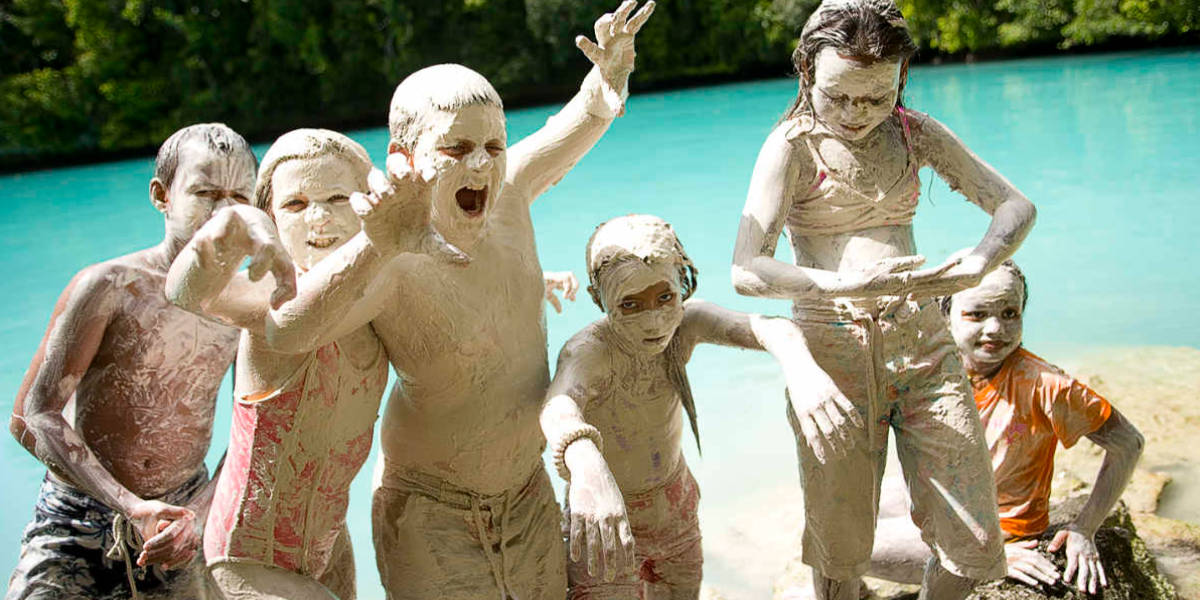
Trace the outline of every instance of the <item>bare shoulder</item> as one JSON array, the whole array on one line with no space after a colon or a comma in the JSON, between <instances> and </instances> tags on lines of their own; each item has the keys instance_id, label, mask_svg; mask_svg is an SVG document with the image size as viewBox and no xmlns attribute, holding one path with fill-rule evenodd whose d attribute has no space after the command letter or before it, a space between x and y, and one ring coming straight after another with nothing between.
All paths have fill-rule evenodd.
<instances>
[{"instance_id":1,"label":"bare shoulder","mask_svg":"<svg viewBox=\"0 0 1200 600\"><path fill-rule=\"evenodd\" d=\"M808 180L816 177L816 165L807 146L807 137L813 133L815 124L810 117L802 115L780 122L769 134L760 150L756 165L756 170L769 169L786 175L791 180Z\"/></svg>"},{"instance_id":2,"label":"bare shoulder","mask_svg":"<svg viewBox=\"0 0 1200 600\"><path fill-rule=\"evenodd\" d=\"M602 331L603 318L589 324L566 341L559 353L555 378L556 383L569 378L573 385L582 385L589 388L606 386L615 375L614 370L613 347Z\"/></svg>"}]
</instances>

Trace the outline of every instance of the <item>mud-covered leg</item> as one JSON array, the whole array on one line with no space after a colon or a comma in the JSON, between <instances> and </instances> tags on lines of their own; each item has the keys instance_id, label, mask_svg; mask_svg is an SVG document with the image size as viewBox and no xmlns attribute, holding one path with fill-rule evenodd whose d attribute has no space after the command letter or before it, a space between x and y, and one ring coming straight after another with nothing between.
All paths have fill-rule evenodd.
<instances>
[{"instance_id":1,"label":"mud-covered leg","mask_svg":"<svg viewBox=\"0 0 1200 600\"><path fill-rule=\"evenodd\" d=\"M969 595L978 581L956 575L942 567L936 556L931 556L926 565L919 600L962 600Z\"/></svg>"},{"instance_id":2,"label":"mud-covered leg","mask_svg":"<svg viewBox=\"0 0 1200 600\"><path fill-rule=\"evenodd\" d=\"M845 581L837 581L824 576L816 568L812 568L813 578L814 597L818 600L860 600L861 580L858 576Z\"/></svg>"}]
</instances>

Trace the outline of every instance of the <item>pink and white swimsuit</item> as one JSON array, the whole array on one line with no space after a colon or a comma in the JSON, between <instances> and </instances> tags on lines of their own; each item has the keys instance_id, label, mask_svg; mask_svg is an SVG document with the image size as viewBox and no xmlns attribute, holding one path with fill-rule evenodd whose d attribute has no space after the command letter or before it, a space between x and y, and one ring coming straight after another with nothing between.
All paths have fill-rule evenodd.
<instances>
[{"instance_id":1,"label":"pink and white swimsuit","mask_svg":"<svg viewBox=\"0 0 1200 600\"><path fill-rule=\"evenodd\" d=\"M288 380L272 393L239 398L234 407L229 447L206 524L204 539L205 558L209 565L224 561L271 565L316 578L326 570L334 543L344 522L351 482L367 459L373 439L373 429L389 371L382 347L371 365L360 369L350 365L335 341L314 351Z\"/></svg>"}]
</instances>

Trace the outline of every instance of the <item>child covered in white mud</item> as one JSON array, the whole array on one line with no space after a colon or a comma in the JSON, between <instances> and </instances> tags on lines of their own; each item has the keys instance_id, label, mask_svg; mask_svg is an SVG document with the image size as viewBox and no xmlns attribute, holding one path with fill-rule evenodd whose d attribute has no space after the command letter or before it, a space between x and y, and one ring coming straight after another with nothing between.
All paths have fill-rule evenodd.
<instances>
[{"instance_id":1,"label":"child covered in white mud","mask_svg":"<svg viewBox=\"0 0 1200 600\"><path fill-rule=\"evenodd\" d=\"M540 420L560 475L569 481L566 510L570 560L568 564L569 598L698 598L702 572L701 537L697 515L699 489L680 451L684 411L699 444L695 406L684 367L697 343L712 343L772 351L793 380L812 385L826 380L808 354L802 336L790 321L737 313L690 297L696 289L696 272L671 227L656 216L632 215L610 220L597 228L587 245L588 292L606 315L571 338L563 347Z\"/></svg>"},{"instance_id":2,"label":"child covered in white mud","mask_svg":"<svg viewBox=\"0 0 1200 600\"><path fill-rule=\"evenodd\" d=\"M1000 524L1004 534L1009 577L1033 586L1061 581L1093 595L1109 584L1093 537L1125 489L1142 451L1142 435L1118 410L1096 392L1023 347L1023 317L1029 294L1024 274L1009 260L985 277L980 285L945 298L941 305L950 318L951 331L974 387L974 396L992 458L999 503ZM1068 526L1056 532L1047 549L1052 552L1065 549L1066 565L1061 574L1049 558L1037 550L1037 539L1049 526L1049 503L1057 444L1069 449L1084 436L1104 450L1104 459L1085 506ZM899 518L880 519L880 536L875 545L871 575L907 583L920 582L920 569L930 555L911 523Z\"/></svg>"},{"instance_id":3,"label":"child covered in white mud","mask_svg":"<svg viewBox=\"0 0 1200 600\"><path fill-rule=\"evenodd\" d=\"M382 344L369 324L344 332L331 325L343 317L327 303L313 302L302 311L275 293L291 289L263 276L269 267L283 273L292 263L301 274L296 285L300 297L361 293L354 279L306 278L305 273L357 235L369 236L377 246L421 247L428 231L429 185L399 165L393 165L391 182L376 171L372 194L366 195L371 164L363 147L345 136L328 130L293 130L279 138L265 154L255 192L255 208L243 206L223 211L198 233L173 265L166 285L168 296L181 306L242 329L230 445L205 530L204 551L214 585L227 599L351 599L355 596L354 565L345 522L350 484L369 454L379 405L387 381L388 361ZM414 208L425 215L383 226L379 217L390 210ZM272 338L293 330L309 335L281 349L271 344ZM253 257L248 271L237 273L246 256Z\"/></svg>"},{"instance_id":4,"label":"child covered in white mud","mask_svg":"<svg viewBox=\"0 0 1200 600\"><path fill-rule=\"evenodd\" d=\"M1004 576L1004 557L987 450L967 379L935 297L970 287L1014 252L1035 221L1035 208L1023 195L934 118L905 108L901 102L909 58L916 49L902 14L890 0L827 0L808 18L793 58L801 83L796 101L763 145L754 170L735 249L733 281L740 294L793 300L793 315L821 367L838 385L832 390L789 399L788 414L796 436L806 510L802 560L814 569L814 586L818 598L858 599L859 577L869 568L878 494L889 428L895 432L898 453L913 502L911 516L934 551L923 576L923 598L953 599L966 597L975 582ZM925 260L917 254L912 225L920 189L918 170L929 165L954 188L993 217L982 241L935 268L913 270ZM787 228L796 264L788 264L773 258L782 229ZM850 426L855 412L865 420L866 428Z\"/></svg>"},{"instance_id":5,"label":"child covered in white mud","mask_svg":"<svg viewBox=\"0 0 1200 600\"><path fill-rule=\"evenodd\" d=\"M214 490L203 461L209 449L218 388L236 352L237 330L203 319L169 303L161 291L169 266L195 232L219 209L248 202L253 193L255 158L244 138L220 123L190 125L174 133L160 146L148 197L165 218L165 237L159 245L86 267L77 274L62 293L14 403L10 428L15 438L48 468L30 524L25 530L19 562L10 580L6 599L196 598L199 564L192 565L199 543L198 521L203 521Z\"/></svg>"}]
</instances>

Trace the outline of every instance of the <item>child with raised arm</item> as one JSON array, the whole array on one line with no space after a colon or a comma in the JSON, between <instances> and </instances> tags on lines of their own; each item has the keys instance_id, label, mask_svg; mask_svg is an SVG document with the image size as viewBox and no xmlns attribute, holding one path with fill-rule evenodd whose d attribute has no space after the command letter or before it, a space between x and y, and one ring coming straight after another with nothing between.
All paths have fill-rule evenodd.
<instances>
[{"instance_id":1,"label":"child with raised arm","mask_svg":"<svg viewBox=\"0 0 1200 600\"><path fill-rule=\"evenodd\" d=\"M1035 208L1025 197L934 118L904 108L900 98L915 47L902 14L890 0L826 0L807 20L792 60L801 80L796 102L766 140L755 165L737 239L732 276L740 294L793 300L793 318L801 326L815 359L838 385L827 394L791 398L788 417L796 436L806 512L802 560L814 569L814 585L818 598L858 599L859 577L869 568L878 494L889 428L895 432L898 453L913 502L911 514L934 553L923 576L923 598L954 599L966 597L975 582L1004 576L1004 560L988 454L967 379L942 314L932 298L970 287L1015 251L1034 222ZM979 244L938 267L920 270L912 226L920 188L918 170L929 165L956 190L992 216L991 224ZM795 265L773 258L782 229L788 229ZM853 427L838 398L847 397L868 427Z\"/></svg>"},{"instance_id":2,"label":"child with raised arm","mask_svg":"<svg viewBox=\"0 0 1200 600\"><path fill-rule=\"evenodd\" d=\"M387 381L388 362L382 344L369 324L345 331L325 325L346 316L316 302L302 312L275 294L279 282L260 278L271 265L284 272L292 263L301 274L296 284L300 295L361 294L355 279L308 277L313 268L357 235L370 236L375 244L418 247L428 230L420 218L407 220L411 227L381 227L378 213L423 203L428 222L428 184L396 164L390 183L378 173L372 203L366 194L371 163L363 147L345 136L328 130L301 129L282 135L265 154L254 195L256 208L238 206L222 212L199 231L172 266L166 285L168 297L184 307L242 329L229 448L205 529L204 552L215 587L228 599L350 600L355 594L354 565L345 523L350 484L369 454L380 401ZM266 337L298 328L314 335L285 349L273 348ZM254 257L247 272L236 272L246 256Z\"/></svg>"},{"instance_id":3,"label":"child with raised arm","mask_svg":"<svg viewBox=\"0 0 1200 600\"><path fill-rule=\"evenodd\" d=\"M595 42L579 36L577 44L594 65L576 96L540 130L509 147L502 102L487 78L461 65L436 65L413 73L396 87L389 117L388 162L412 162L432 182L432 222L446 239L472 257L463 267L400 252L366 237L346 243L304 276L371 281L356 294L306 296L302 286L292 308L303 315L309 302L338 311L343 317L330 323L345 330L371 324L400 378L384 410L380 433L382 457L373 503L373 531L379 576L390 598L562 598L567 584L559 510L541 455L545 444L537 419L549 380L544 315L546 284L537 256L530 204L566 174L601 137L623 109L628 79L634 65L634 36L651 15L652 1L636 12L633 0L597 20ZM311 343L312 332L267 330L266 340L273 348L285 350L293 343ZM405 227L406 214L386 217L391 227Z\"/></svg>"},{"instance_id":4,"label":"child with raised arm","mask_svg":"<svg viewBox=\"0 0 1200 600\"><path fill-rule=\"evenodd\" d=\"M610 220L597 228L587 245L588 292L606 315L571 338L563 347L540 420L560 475L568 481L566 520L569 537L568 598L698 598L702 572L701 537L697 515L699 489L680 452L684 412L699 444L695 405L684 367L697 343L712 343L773 351L792 379L813 386L826 379L809 356L802 337L791 321L738 313L691 297L696 287L696 272L671 226L650 215L631 215Z\"/></svg>"},{"instance_id":5,"label":"child with raised arm","mask_svg":"<svg viewBox=\"0 0 1200 600\"><path fill-rule=\"evenodd\" d=\"M170 304L161 290L170 264L192 236L220 207L248 203L253 194L255 158L243 137L222 124L198 124L178 130L159 148L148 198L165 217L165 238L157 246L86 267L71 280L58 301L45 335L17 395L10 424L13 436L48 468L32 519L24 534L20 559L8 585L7 600L128 598L134 595L197 598L191 564L213 490L203 461L209 448L217 391L236 351L237 330L206 320ZM63 409L74 396L73 421L64 418Z\"/></svg>"},{"instance_id":6,"label":"child with raised arm","mask_svg":"<svg viewBox=\"0 0 1200 600\"><path fill-rule=\"evenodd\" d=\"M1030 585L1064 583L1095 595L1108 581L1093 537L1123 492L1141 453L1144 439L1134 426L1102 396L1022 346L1023 317L1029 293L1024 275L1012 261L1005 261L977 286L943 299L942 308L949 316L952 333L974 388L974 397L992 458L999 503L1000 526L1004 533L1009 577ZM1065 549L1067 567L1061 573L1035 546L1049 524L1049 501L1057 445L1069 448L1085 436L1106 452L1087 502L1071 524L1057 532L1047 548L1052 552ZM930 554L910 524L895 518L880 521L882 535L875 545L871 575L903 582L919 581L919 570Z\"/></svg>"}]
</instances>

